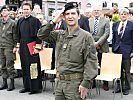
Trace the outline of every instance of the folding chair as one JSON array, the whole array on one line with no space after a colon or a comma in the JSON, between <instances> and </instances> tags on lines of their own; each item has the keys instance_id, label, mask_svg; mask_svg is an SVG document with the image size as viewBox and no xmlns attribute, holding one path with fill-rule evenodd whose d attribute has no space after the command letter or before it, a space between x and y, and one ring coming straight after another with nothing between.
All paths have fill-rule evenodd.
<instances>
[{"instance_id":1,"label":"folding chair","mask_svg":"<svg viewBox=\"0 0 133 100\"><path fill-rule=\"evenodd\" d=\"M121 95L122 98L122 87L120 78L121 74L121 66L122 58L122 54L105 53L103 53L102 58L100 73L100 75L99 75L95 78L97 83L96 86L98 87L99 91L99 96L100 94L99 81L101 80L110 81L114 81L113 87L114 87L114 92L115 90L116 88L116 84L117 82L115 81L120 80ZM115 92L114 93L113 98L113 100L114 100L115 96Z\"/></svg>"},{"instance_id":2,"label":"folding chair","mask_svg":"<svg viewBox=\"0 0 133 100\"><path fill-rule=\"evenodd\" d=\"M41 65L41 70L44 71L45 77L43 77L43 90L47 89L46 88L46 81L49 73L50 74L56 74L56 71L55 70L51 70L52 54L52 50L54 49L50 48L43 48L45 49L39 52L39 53ZM54 86L52 82L52 88ZM46 74L47 74L47 75L46 76Z\"/></svg>"},{"instance_id":3,"label":"folding chair","mask_svg":"<svg viewBox=\"0 0 133 100\"><path fill-rule=\"evenodd\" d=\"M131 66L130 73L133 74L133 57L131 60Z\"/></svg>"}]
</instances>

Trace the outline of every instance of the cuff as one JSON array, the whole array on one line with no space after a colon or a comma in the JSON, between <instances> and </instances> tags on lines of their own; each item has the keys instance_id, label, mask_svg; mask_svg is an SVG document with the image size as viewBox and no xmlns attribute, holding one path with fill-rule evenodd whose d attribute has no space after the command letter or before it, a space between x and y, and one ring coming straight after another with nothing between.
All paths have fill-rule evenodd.
<instances>
[{"instance_id":1,"label":"cuff","mask_svg":"<svg viewBox=\"0 0 133 100\"><path fill-rule=\"evenodd\" d=\"M20 47L20 43L17 43L16 48L19 48Z\"/></svg>"},{"instance_id":2,"label":"cuff","mask_svg":"<svg viewBox=\"0 0 133 100\"><path fill-rule=\"evenodd\" d=\"M42 48L42 44L36 44L35 49L37 49L41 50Z\"/></svg>"},{"instance_id":3,"label":"cuff","mask_svg":"<svg viewBox=\"0 0 133 100\"><path fill-rule=\"evenodd\" d=\"M86 87L84 88L89 88L91 84L90 81L84 80L81 82L81 86Z\"/></svg>"}]
</instances>

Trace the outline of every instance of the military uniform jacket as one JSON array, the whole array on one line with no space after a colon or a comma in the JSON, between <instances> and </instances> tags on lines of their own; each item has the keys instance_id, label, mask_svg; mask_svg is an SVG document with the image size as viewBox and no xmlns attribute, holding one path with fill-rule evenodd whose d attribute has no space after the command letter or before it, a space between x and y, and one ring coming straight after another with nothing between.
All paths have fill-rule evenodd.
<instances>
[{"instance_id":1,"label":"military uniform jacket","mask_svg":"<svg viewBox=\"0 0 133 100\"><path fill-rule=\"evenodd\" d=\"M82 29L78 27L77 28L74 32L68 33L68 30L62 31L64 30L58 30L52 31L54 27L54 24L49 24L49 23L44 27L43 27L39 30L38 37L43 40L50 43L55 43L56 41L56 65L57 73L62 74L80 73L83 73L83 80L81 83L81 85L85 87L89 87L90 80L94 78L97 74L97 64L96 51L95 49L93 37L88 33L90 32L85 31Z\"/></svg>"},{"instance_id":2,"label":"military uniform jacket","mask_svg":"<svg viewBox=\"0 0 133 100\"><path fill-rule=\"evenodd\" d=\"M12 48L16 47L17 39L16 32L16 28L15 21L10 18L9 17L7 21L5 21L1 20L0 25L0 48Z\"/></svg>"},{"instance_id":3,"label":"military uniform jacket","mask_svg":"<svg viewBox=\"0 0 133 100\"><path fill-rule=\"evenodd\" d=\"M99 52L102 52L100 53L104 52L108 52L109 50L109 48L107 40L109 36L110 30L110 25L108 20L103 17L100 17L100 19L98 25L97 31L95 35L94 32L94 18L90 18L89 20L90 32L92 35L96 43L97 41L100 45L100 49Z\"/></svg>"}]
</instances>

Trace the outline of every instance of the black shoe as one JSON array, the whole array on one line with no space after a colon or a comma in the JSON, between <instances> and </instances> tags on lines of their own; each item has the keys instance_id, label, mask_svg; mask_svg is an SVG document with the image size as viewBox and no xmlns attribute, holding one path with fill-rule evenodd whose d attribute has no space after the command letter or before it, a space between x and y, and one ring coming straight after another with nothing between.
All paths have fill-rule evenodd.
<instances>
[{"instance_id":1,"label":"black shoe","mask_svg":"<svg viewBox=\"0 0 133 100\"><path fill-rule=\"evenodd\" d=\"M0 88L0 90L7 89L8 87L8 85L2 85Z\"/></svg>"},{"instance_id":2,"label":"black shoe","mask_svg":"<svg viewBox=\"0 0 133 100\"><path fill-rule=\"evenodd\" d=\"M30 89L25 89L25 88L19 91L19 93L31 92L30 91Z\"/></svg>"},{"instance_id":3,"label":"black shoe","mask_svg":"<svg viewBox=\"0 0 133 100\"><path fill-rule=\"evenodd\" d=\"M0 88L0 90L7 89L8 87L7 83L7 79L3 78L3 82Z\"/></svg>"},{"instance_id":4,"label":"black shoe","mask_svg":"<svg viewBox=\"0 0 133 100\"><path fill-rule=\"evenodd\" d=\"M11 91L15 89L14 85L13 87L9 87L7 90L7 91Z\"/></svg>"},{"instance_id":5,"label":"black shoe","mask_svg":"<svg viewBox=\"0 0 133 100\"><path fill-rule=\"evenodd\" d=\"M103 89L106 91L110 90L109 89L108 85L103 85Z\"/></svg>"},{"instance_id":6,"label":"black shoe","mask_svg":"<svg viewBox=\"0 0 133 100\"><path fill-rule=\"evenodd\" d=\"M7 91L11 91L15 89L14 83L14 79L11 79L10 85L9 86L7 90Z\"/></svg>"},{"instance_id":7,"label":"black shoe","mask_svg":"<svg viewBox=\"0 0 133 100\"><path fill-rule=\"evenodd\" d=\"M41 93L41 89L40 91L34 91L27 93L30 95L34 94Z\"/></svg>"},{"instance_id":8,"label":"black shoe","mask_svg":"<svg viewBox=\"0 0 133 100\"><path fill-rule=\"evenodd\" d=\"M125 90L123 93L123 95L128 95L129 94L129 90Z\"/></svg>"}]
</instances>

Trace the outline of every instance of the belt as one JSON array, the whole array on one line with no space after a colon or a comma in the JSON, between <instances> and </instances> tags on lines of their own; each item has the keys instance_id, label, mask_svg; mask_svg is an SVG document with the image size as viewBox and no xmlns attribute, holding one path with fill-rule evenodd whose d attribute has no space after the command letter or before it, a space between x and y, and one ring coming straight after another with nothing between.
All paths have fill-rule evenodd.
<instances>
[{"instance_id":1,"label":"belt","mask_svg":"<svg viewBox=\"0 0 133 100\"><path fill-rule=\"evenodd\" d=\"M66 74L62 74L64 75L57 73L56 76L59 80L73 80L82 79L83 78L83 74L82 73L78 73Z\"/></svg>"}]
</instances>

